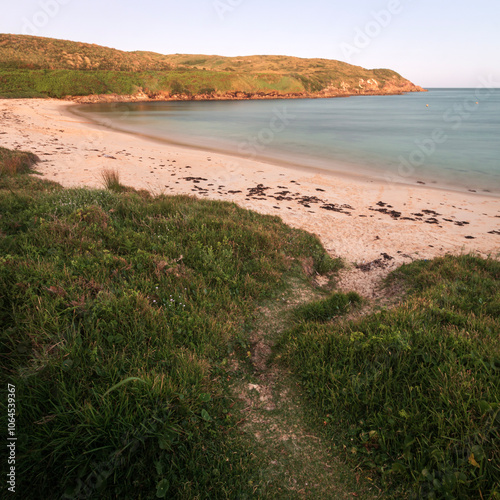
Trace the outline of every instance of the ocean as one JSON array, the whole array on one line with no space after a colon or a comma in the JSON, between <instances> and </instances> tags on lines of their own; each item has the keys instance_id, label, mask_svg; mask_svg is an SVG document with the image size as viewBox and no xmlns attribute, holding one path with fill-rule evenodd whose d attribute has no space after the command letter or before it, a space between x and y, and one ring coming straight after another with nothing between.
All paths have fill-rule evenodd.
<instances>
[{"instance_id":1,"label":"ocean","mask_svg":"<svg viewBox=\"0 0 500 500\"><path fill-rule=\"evenodd\" d=\"M358 96L346 98L319 99L229 101L190 101L96 104L81 106L76 110L109 127L149 136L169 142L256 159L295 165L410 184L423 184L463 191L473 191L500 195L500 89L431 89L427 92L393 96Z\"/></svg>"}]
</instances>

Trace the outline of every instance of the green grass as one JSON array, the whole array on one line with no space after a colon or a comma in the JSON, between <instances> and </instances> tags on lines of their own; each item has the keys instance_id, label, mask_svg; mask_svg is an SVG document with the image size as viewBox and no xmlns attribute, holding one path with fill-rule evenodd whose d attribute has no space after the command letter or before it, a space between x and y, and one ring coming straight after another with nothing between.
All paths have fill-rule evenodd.
<instances>
[{"instance_id":1,"label":"green grass","mask_svg":"<svg viewBox=\"0 0 500 500\"><path fill-rule=\"evenodd\" d=\"M330 439L363 467L379 474L383 484L398 495L414 498L500 498L500 261L469 256L453 257L448 256L429 262L420 261L400 268L391 278L403 282L412 289L407 299L395 309L374 313L357 321L337 326L308 321L288 330L280 341L281 356L300 378L309 398L315 403L315 417L324 421Z\"/></svg>"},{"instance_id":2,"label":"green grass","mask_svg":"<svg viewBox=\"0 0 500 500\"><path fill-rule=\"evenodd\" d=\"M210 71L188 68L161 72L157 71L139 72L135 71L87 70L59 69L55 70L43 69L10 68L3 66L0 61L0 98L38 98L43 97L62 98L66 96L84 96L94 94L117 94L126 95L135 94L140 90L153 97L159 92L192 96L207 94L222 94L230 92L243 92L253 94L263 94L274 92L285 94L289 93L320 92L331 84L340 87L342 81L353 89L357 88L360 77L328 72L313 74L247 74L230 71ZM368 79L374 75L362 75Z\"/></svg>"},{"instance_id":3,"label":"green grass","mask_svg":"<svg viewBox=\"0 0 500 500\"><path fill-rule=\"evenodd\" d=\"M304 89L300 84L285 77L278 79L274 84L265 78L255 75L243 76L226 72L204 71L190 69L165 72L120 72L106 71L2 69L0 65L0 97L9 98L40 97L62 98L66 96L82 96L94 94L119 94L124 95L135 94L141 89L148 95L153 96L159 92L174 94L194 95L233 92L266 92L274 90L288 92L303 91Z\"/></svg>"},{"instance_id":4,"label":"green grass","mask_svg":"<svg viewBox=\"0 0 500 500\"><path fill-rule=\"evenodd\" d=\"M60 98L70 95L82 95L116 93L121 94L131 94L136 92L143 82L138 75L134 73L103 71L53 70L4 69L0 69L0 95L5 97L20 98L29 96L38 97L42 96L56 98Z\"/></svg>"},{"instance_id":5,"label":"green grass","mask_svg":"<svg viewBox=\"0 0 500 500\"><path fill-rule=\"evenodd\" d=\"M255 442L253 453L257 456L261 480L255 498L284 499L298 498L325 499L371 499L380 498L377 486L373 484L369 473L354 468L337 453L331 453L331 443L320 434L324 423L312 417L302 391L288 369L283 369L272 349L284 330L294 322L294 304L323 297L330 284L320 288L307 286L301 280L293 279L287 292L278 300L264 301L256 316L251 335L251 350L249 354L249 363L241 363L237 372L233 374L233 392L244 395L239 402L240 410L245 418L244 430Z\"/></svg>"},{"instance_id":6,"label":"green grass","mask_svg":"<svg viewBox=\"0 0 500 500\"><path fill-rule=\"evenodd\" d=\"M350 292L349 294L337 293L332 294L331 296L322 300L308 303L298 307L294 310L294 316L296 320L300 320L312 322L325 322L330 321L335 318L344 315L350 310L352 306L360 304L362 300L360 296L354 292Z\"/></svg>"},{"instance_id":7,"label":"green grass","mask_svg":"<svg viewBox=\"0 0 500 500\"><path fill-rule=\"evenodd\" d=\"M228 358L233 355L246 358L249 325L256 305L285 291L291 276L306 280L300 262L313 256L324 262L324 251L315 236L285 226L278 218L258 215L228 203L202 201L187 197L152 197L144 193L62 188L25 175L0 177L0 351L3 379L16 386L17 416L17 489L24 498L206 498L253 498L259 467L250 445L241 435L229 390Z\"/></svg>"},{"instance_id":8,"label":"green grass","mask_svg":"<svg viewBox=\"0 0 500 500\"><path fill-rule=\"evenodd\" d=\"M107 190L119 193L128 189L120 183L120 177L118 169L102 169L101 176L104 186Z\"/></svg>"},{"instance_id":9,"label":"green grass","mask_svg":"<svg viewBox=\"0 0 500 500\"><path fill-rule=\"evenodd\" d=\"M397 269L388 280L409 291L400 305L350 321L334 322L363 302L357 293L335 293L302 306L299 301L323 296L326 291L308 289L306 272L335 273L342 263L328 257L316 237L284 225L278 218L258 215L231 204L177 196L157 196L121 186L117 172L109 172L108 190L68 189L26 174L37 158L29 153L0 149L0 167L19 157L23 167L4 169L0 179L0 351L3 380L16 386L17 488L25 498L249 498L284 497L295 490L283 470L307 486L311 474L315 483L336 476L348 486L337 488L344 496L356 490L348 467L325 476L321 463L315 467L300 463L311 453L323 462L328 454L324 444L297 451L278 441L291 427L303 442L321 426L334 456L343 455L361 472L358 478L371 477L387 498L500 499L500 261L467 255L415 262ZM263 378L241 379L270 387L277 408L265 418L273 418L277 442L265 449L242 432L242 401L234 401L235 376L246 376L233 368L235 360L244 368L256 354L255 332L268 332L258 338L270 345L280 338L273 359L288 365L301 384L286 400L287 375L280 378L284 386L273 383L273 369ZM258 415L245 427L261 432ZM315 485L311 491L334 491L329 486ZM363 481L357 495L372 492ZM290 312L287 297L300 305ZM0 413L7 416L2 396Z\"/></svg>"}]
</instances>

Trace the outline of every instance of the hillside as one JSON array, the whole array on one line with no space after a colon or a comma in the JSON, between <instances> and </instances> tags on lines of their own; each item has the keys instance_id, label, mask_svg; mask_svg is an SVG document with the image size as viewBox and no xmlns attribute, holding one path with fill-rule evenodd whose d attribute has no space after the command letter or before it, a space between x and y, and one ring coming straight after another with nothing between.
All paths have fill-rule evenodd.
<instances>
[{"instance_id":1,"label":"hillside","mask_svg":"<svg viewBox=\"0 0 500 500\"><path fill-rule=\"evenodd\" d=\"M170 65L160 54L146 53L131 53L91 44L39 37L20 35L0 34L0 63L3 68L28 69L47 69L54 70L67 69L90 70L129 71L154 70L159 71L171 69Z\"/></svg>"},{"instance_id":2,"label":"hillside","mask_svg":"<svg viewBox=\"0 0 500 500\"><path fill-rule=\"evenodd\" d=\"M284 56L258 56L230 57L180 54L164 55L151 52L126 52L97 45L31 36L0 34L0 97L48 97L83 96L98 94L115 94L143 100L177 98L254 98L277 97L329 97L354 94L390 94L423 90L392 70L386 69L366 69L339 61L323 59L306 59Z\"/></svg>"}]
</instances>

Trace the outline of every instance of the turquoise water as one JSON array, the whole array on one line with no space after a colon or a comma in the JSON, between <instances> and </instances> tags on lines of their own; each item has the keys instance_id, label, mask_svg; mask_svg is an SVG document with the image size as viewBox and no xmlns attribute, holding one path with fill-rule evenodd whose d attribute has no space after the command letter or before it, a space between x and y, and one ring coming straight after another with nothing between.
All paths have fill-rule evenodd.
<instances>
[{"instance_id":1,"label":"turquoise water","mask_svg":"<svg viewBox=\"0 0 500 500\"><path fill-rule=\"evenodd\" d=\"M196 101L119 104L99 104L82 107L78 110L89 114L98 122L118 129L144 134L168 141L215 151L224 151L244 157L291 163L302 166L321 168L349 174L362 174L372 178L413 184L417 182L463 190L473 190L500 195L500 89L432 89L426 93L415 93L399 96L362 96L349 98L257 101Z\"/></svg>"}]
</instances>

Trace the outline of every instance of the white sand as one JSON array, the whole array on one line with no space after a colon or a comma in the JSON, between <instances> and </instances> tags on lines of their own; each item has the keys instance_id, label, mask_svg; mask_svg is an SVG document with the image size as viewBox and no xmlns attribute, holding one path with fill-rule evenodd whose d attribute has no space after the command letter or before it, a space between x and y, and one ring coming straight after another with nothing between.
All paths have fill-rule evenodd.
<instances>
[{"instance_id":1,"label":"white sand","mask_svg":"<svg viewBox=\"0 0 500 500\"><path fill-rule=\"evenodd\" d=\"M232 201L243 207L265 214L277 215L287 224L317 234L330 254L357 263L369 262L380 258L384 252L395 259L384 261L386 271L404 262L422 258L428 259L443 254L476 251L483 255L500 256L500 234L490 234L491 230L500 232L500 199L477 194L457 192L336 175L325 171L292 168L156 142L145 138L103 128L69 113L67 108L75 104L54 100L0 100L0 144L5 147L30 151L39 155L43 162L36 167L45 179L57 181L65 187L78 186L102 187L101 172L104 168L117 168L123 184L149 190L155 194L188 194L211 199ZM249 196L249 188L255 188L259 183L265 186L264 195ZM298 202L304 196L314 196L322 201L306 206ZM397 219L375 210L382 208L401 212L401 218ZM326 204L345 205L341 213L320 208ZM203 179L196 183L186 177L199 177ZM291 200L273 198L286 191L282 196ZM437 224L424 222L435 217ZM392 206L377 206L378 201ZM438 214L423 213L430 209ZM406 217L420 220L402 220Z\"/></svg>"}]
</instances>

